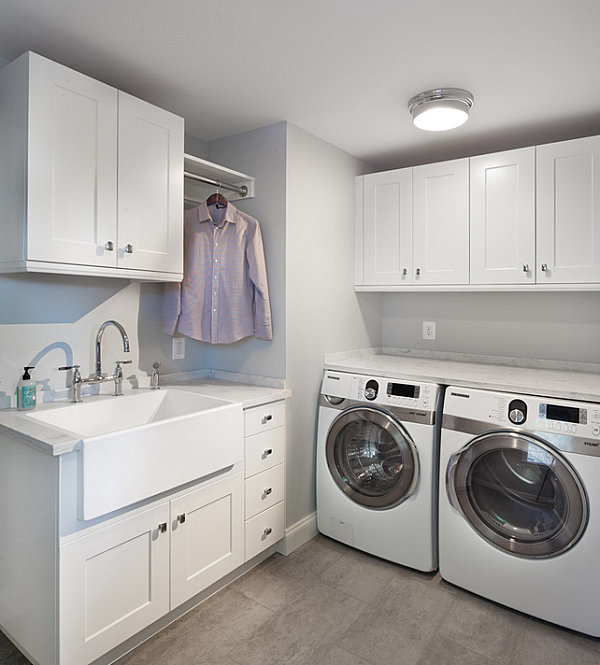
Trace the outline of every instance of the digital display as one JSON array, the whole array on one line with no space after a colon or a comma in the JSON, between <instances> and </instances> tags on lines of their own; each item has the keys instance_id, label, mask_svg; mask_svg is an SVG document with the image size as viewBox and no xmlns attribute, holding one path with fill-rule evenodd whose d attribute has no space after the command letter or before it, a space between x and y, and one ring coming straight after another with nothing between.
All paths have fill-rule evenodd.
<instances>
[{"instance_id":1,"label":"digital display","mask_svg":"<svg viewBox=\"0 0 600 665\"><path fill-rule=\"evenodd\" d=\"M419 398L419 386L405 384L393 383L388 383L387 388L387 395L392 396L414 398Z\"/></svg>"},{"instance_id":2,"label":"digital display","mask_svg":"<svg viewBox=\"0 0 600 665\"><path fill-rule=\"evenodd\" d=\"M577 408L558 405L546 404L546 418L563 422L578 423L580 422L580 410Z\"/></svg>"}]
</instances>

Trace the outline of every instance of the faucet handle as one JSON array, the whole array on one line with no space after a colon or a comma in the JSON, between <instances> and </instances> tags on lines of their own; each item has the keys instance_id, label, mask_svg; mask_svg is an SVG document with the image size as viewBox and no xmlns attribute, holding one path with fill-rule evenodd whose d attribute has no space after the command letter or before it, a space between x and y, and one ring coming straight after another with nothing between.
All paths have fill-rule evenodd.
<instances>
[{"instance_id":1,"label":"faucet handle","mask_svg":"<svg viewBox=\"0 0 600 665\"><path fill-rule=\"evenodd\" d=\"M132 360L119 360L115 361L117 366L119 366L125 364L131 364L132 362Z\"/></svg>"},{"instance_id":2,"label":"faucet handle","mask_svg":"<svg viewBox=\"0 0 600 665\"><path fill-rule=\"evenodd\" d=\"M153 363L152 367L156 370L158 370L160 367L160 362L157 361Z\"/></svg>"},{"instance_id":3,"label":"faucet handle","mask_svg":"<svg viewBox=\"0 0 600 665\"><path fill-rule=\"evenodd\" d=\"M74 369L79 369L80 365L72 365L70 366L66 366L58 367L59 372L60 371L64 371Z\"/></svg>"}]
</instances>

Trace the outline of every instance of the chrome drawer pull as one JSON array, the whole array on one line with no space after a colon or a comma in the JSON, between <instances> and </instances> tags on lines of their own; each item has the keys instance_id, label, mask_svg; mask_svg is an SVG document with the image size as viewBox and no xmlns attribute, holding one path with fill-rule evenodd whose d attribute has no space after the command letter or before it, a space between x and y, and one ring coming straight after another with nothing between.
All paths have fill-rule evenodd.
<instances>
[{"instance_id":1,"label":"chrome drawer pull","mask_svg":"<svg viewBox=\"0 0 600 665\"><path fill-rule=\"evenodd\" d=\"M186 519L186 514L184 513L177 515L177 519L178 523L182 524L185 523Z\"/></svg>"},{"instance_id":2,"label":"chrome drawer pull","mask_svg":"<svg viewBox=\"0 0 600 665\"><path fill-rule=\"evenodd\" d=\"M159 533L165 533L167 530L167 523L165 522L161 523L159 523L158 528Z\"/></svg>"},{"instance_id":3,"label":"chrome drawer pull","mask_svg":"<svg viewBox=\"0 0 600 665\"><path fill-rule=\"evenodd\" d=\"M270 495L272 492L272 488L268 487L270 488L265 488L263 493L265 497L266 496Z\"/></svg>"},{"instance_id":4,"label":"chrome drawer pull","mask_svg":"<svg viewBox=\"0 0 600 665\"><path fill-rule=\"evenodd\" d=\"M272 448L269 448L264 450L263 455L265 457L271 455L273 452Z\"/></svg>"},{"instance_id":5,"label":"chrome drawer pull","mask_svg":"<svg viewBox=\"0 0 600 665\"><path fill-rule=\"evenodd\" d=\"M264 536L267 536L271 534L272 532L272 528L268 527L264 529Z\"/></svg>"},{"instance_id":6,"label":"chrome drawer pull","mask_svg":"<svg viewBox=\"0 0 600 665\"><path fill-rule=\"evenodd\" d=\"M268 421L272 420L272 416L270 413L262 418L262 424L266 424Z\"/></svg>"}]
</instances>

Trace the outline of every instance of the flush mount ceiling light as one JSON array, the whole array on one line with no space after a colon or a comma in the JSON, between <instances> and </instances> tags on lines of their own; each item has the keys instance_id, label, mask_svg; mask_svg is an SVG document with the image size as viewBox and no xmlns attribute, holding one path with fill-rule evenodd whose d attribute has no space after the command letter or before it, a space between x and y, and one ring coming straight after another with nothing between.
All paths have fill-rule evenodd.
<instances>
[{"instance_id":1,"label":"flush mount ceiling light","mask_svg":"<svg viewBox=\"0 0 600 665\"><path fill-rule=\"evenodd\" d=\"M412 116L414 125L421 129L429 131L442 131L452 129L465 123L468 118L469 110L473 104L473 95L468 91L457 88L441 88L425 91L415 96L409 101L408 108Z\"/></svg>"}]
</instances>

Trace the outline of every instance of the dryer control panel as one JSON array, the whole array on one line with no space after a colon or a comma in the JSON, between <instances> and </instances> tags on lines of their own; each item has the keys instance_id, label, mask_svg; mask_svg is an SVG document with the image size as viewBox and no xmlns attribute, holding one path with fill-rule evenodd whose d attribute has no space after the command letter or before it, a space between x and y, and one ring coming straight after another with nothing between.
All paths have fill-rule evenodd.
<instances>
[{"instance_id":1,"label":"dryer control panel","mask_svg":"<svg viewBox=\"0 0 600 665\"><path fill-rule=\"evenodd\" d=\"M475 431L491 430L500 427L508 427L532 432L539 436L564 435L569 438L571 442L557 438L555 444L561 449L595 455L600 454L600 404L526 395L519 395L451 386L447 388L445 397L443 427L449 429ZM471 426L466 423L480 423L477 427Z\"/></svg>"}]
</instances>

